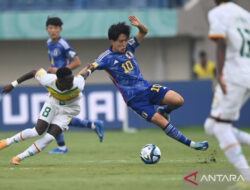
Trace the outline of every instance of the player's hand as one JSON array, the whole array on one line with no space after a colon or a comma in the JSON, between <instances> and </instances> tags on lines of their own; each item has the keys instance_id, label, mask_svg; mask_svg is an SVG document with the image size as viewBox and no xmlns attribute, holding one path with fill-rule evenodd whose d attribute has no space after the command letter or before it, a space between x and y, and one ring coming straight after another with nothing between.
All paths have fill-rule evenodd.
<instances>
[{"instance_id":1,"label":"player's hand","mask_svg":"<svg viewBox=\"0 0 250 190\"><path fill-rule=\"evenodd\" d=\"M141 23L139 19L135 16L134 15L130 15L129 18L130 24L132 24L134 26L138 27Z\"/></svg>"},{"instance_id":2,"label":"player's hand","mask_svg":"<svg viewBox=\"0 0 250 190\"><path fill-rule=\"evenodd\" d=\"M88 62L87 69L90 69L92 72L94 69L94 68L93 64L89 63Z\"/></svg>"},{"instance_id":3,"label":"player's hand","mask_svg":"<svg viewBox=\"0 0 250 190\"><path fill-rule=\"evenodd\" d=\"M222 90L224 94L227 94L226 81L225 83L224 77L222 74L219 78L219 83Z\"/></svg>"},{"instance_id":4,"label":"player's hand","mask_svg":"<svg viewBox=\"0 0 250 190\"><path fill-rule=\"evenodd\" d=\"M7 93L8 93L14 89L14 87L10 84L5 86L4 86L2 90L2 93L6 94Z\"/></svg>"},{"instance_id":5,"label":"player's hand","mask_svg":"<svg viewBox=\"0 0 250 190\"><path fill-rule=\"evenodd\" d=\"M48 74L49 73L55 74L57 72L58 68L53 67L49 67L47 70Z\"/></svg>"}]
</instances>

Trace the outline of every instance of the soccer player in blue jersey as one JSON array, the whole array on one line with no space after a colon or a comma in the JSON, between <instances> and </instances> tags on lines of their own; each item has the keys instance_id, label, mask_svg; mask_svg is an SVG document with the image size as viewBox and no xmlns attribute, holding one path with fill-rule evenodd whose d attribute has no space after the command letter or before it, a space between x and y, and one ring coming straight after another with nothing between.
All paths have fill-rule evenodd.
<instances>
[{"instance_id":1,"label":"soccer player in blue jersey","mask_svg":"<svg viewBox=\"0 0 250 190\"><path fill-rule=\"evenodd\" d=\"M75 69L81 65L81 61L77 54L66 40L60 36L60 32L62 31L62 27L63 23L60 18L56 17L48 17L46 24L46 28L48 33L50 37L47 42L47 46L49 57L50 63L50 67L46 71L50 73L55 73L59 68L66 67L72 70ZM76 117L73 117L70 123L71 126L80 127L84 127L93 129L97 134L99 138L100 142L102 142L104 137L103 123L100 119L93 122L86 120L82 120ZM57 140L58 148L46 153L54 154L67 153L68 151L67 146L66 148L63 132L55 139Z\"/></svg>"},{"instance_id":2,"label":"soccer player in blue jersey","mask_svg":"<svg viewBox=\"0 0 250 190\"><path fill-rule=\"evenodd\" d=\"M91 65L91 71L98 70L104 70L109 74L111 79L121 93L125 101L129 107L146 120L155 124L161 128L167 135L188 146L197 150L206 150L208 147L208 142L194 142L186 137L171 123L162 115L155 110L154 105L159 105L164 106L164 112L169 113L175 109L183 105L184 99L176 92L166 87L156 84L152 84L143 78L135 57L135 50L148 32L148 28L143 24L140 21L136 16L131 15L129 18L131 24L139 29L139 31L136 36L129 40L130 32L130 27L124 23L113 24L109 29L108 35L111 45L111 47L102 53ZM88 67L86 67L81 70L79 74L87 71Z\"/></svg>"}]
</instances>

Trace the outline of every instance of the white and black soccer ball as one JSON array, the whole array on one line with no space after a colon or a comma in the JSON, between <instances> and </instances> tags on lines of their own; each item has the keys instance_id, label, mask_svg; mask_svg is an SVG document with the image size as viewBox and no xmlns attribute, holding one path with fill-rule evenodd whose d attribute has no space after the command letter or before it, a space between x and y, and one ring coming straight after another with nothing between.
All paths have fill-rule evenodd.
<instances>
[{"instance_id":1,"label":"white and black soccer ball","mask_svg":"<svg viewBox=\"0 0 250 190\"><path fill-rule=\"evenodd\" d=\"M148 144L144 146L141 150L141 154L140 156L142 160L145 164L154 164L158 162L159 162L159 161L161 157L161 152L158 146L152 144Z\"/></svg>"}]
</instances>

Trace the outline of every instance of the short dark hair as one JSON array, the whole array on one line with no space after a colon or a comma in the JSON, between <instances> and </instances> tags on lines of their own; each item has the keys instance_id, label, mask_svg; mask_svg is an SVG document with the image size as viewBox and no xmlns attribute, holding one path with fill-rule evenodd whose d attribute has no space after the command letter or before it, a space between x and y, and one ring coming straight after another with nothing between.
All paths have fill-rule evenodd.
<instances>
[{"instance_id":1,"label":"short dark hair","mask_svg":"<svg viewBox=\"0 0 250 190\"><path fill-rule=\"evenodd\" d=\"M46 23L46 27L48 27L48 25L59 26L61 27L63 24L62 20L58 17L48 17Z\"/></svg>"},{"instance_id":2,"label":"short dark hair","mask_svg":"<svg viewBox=\"0 0 250 190\"><path fill-rule=\"evenodd\" d=\"M62 79L66 78L67 77L72 75L72 71L68 68L67 67L63 67L59 69L58 69L56 73L57 78Z\"/></svg>"},{"instance_id":3,"label":"short dark hair","mask_svg":"<svg viewBox=\"0 0 250 190\"><path fill-rule=\"evenodd\" d=\"M205 51L203 50L199 52L199 56L201 57L205 57L207 55Z\"/></svg>"},{"instance_id":4,"label":"short dark hair","mask_svg":"<svg viewBox=\"0 0 250 190\"><path fill-rule=\"evenodd\" d=\"M115 42L118 38L120 34L125 34L129 39L130 33L130 26L126 25L125 22L119 22L119 23L111 25L109 29L108 34L109 40L114 40Z\"/></svg>"},{"instance_id":5,"label":"short dark hair","mask_svg":"<svg viewBox=\"0 0 250 190\"><path fill-rule=\"evenodd\" d=\"M223 2L228 2L232 0L214 0L217 5Z\"/></svg>"}]
</instances>

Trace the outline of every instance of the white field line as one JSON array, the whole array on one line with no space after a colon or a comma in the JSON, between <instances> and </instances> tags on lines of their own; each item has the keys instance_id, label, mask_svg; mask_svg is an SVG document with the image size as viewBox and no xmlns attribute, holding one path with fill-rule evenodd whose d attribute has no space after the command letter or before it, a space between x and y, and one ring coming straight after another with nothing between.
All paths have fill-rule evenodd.
<instances>
[{"instance_id":1,"label":"white field line","mask_svg":"<svg viewBox=\"0 0 250 190\"><path fill-rule=\"evenodd\" d=\"M140 163L142 162L138 160L132 161L134 160L85 160L81 163L86 164L108 164L112 163L117 164L133 164ZM160 163L194 163L201 162L203 161L191 160L186 160L179 159L181 160L170 160L160 161ZM25 168L24 168L20 165L21 166L17 166L8 168L1 168L1 170L35 170L39 170L43 168L43 167ZM56 167L50 167L46 169L53 170L57 170L60 168ZM228 160L220 160L216 162L228 162ZM78 168L81 170L85 170L87 168L80 168L82 167ZM67 166L64 167L67 168Z\"/></svg>"},{"instance_id":2,"label":"white field line","mask_svg":"<svg viewBox=\"0 0 250 190\"><path fill-rule=\"evenodd\" d=\"M135 160L84 160L80 163L87 164L91 163L96 164L108 164L112 163L117 164L121 163L128 164L132 164L141 163L141 161L137 159ZM160 163L201 163L205 161L206 160L191 160L183 159L185 160L179 159L180 160L176 159L178 160L161 160ZM228 162L228 160L217 160L216 163L219 163Z\"/></svg>"},{"instance_id":3,"label":"white field line","mask_svg":"<svg viewBox=\"0 0 250 190\"><path fill-rule=\"evenodd\" d=\"M24 171L33 170L39 170L43 169L38 167L34 168L20 168L20 166L18 166L14 168L13 167L11 168L4 168L4 170L26 170ZM181 177L166 177L165 176L164 181L180 181L184 179ZM57 170L59 169L55 167L51 167L46 169L53 170ZM79 170L86 170L86 168L79 168Z\"/></svg>"}]
</instances>

